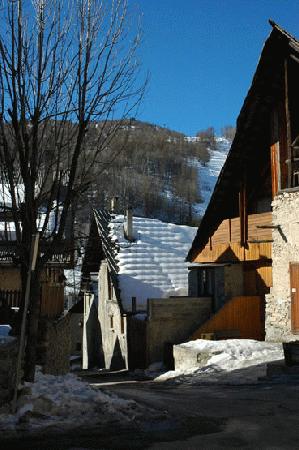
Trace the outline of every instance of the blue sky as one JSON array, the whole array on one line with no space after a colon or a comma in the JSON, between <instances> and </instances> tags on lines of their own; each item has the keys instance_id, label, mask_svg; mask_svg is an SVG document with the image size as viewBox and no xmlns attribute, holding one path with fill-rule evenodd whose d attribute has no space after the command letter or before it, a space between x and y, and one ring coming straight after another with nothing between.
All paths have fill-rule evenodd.
<instances>
[{"instance_id":1,"label":"blue sky","mask_svg":"<svg viewBox=\"0 0 299 450\"><path fill-rule=\"evenodd\" d=\"M144 70L150 71L150 84L138 117L142 120L163 125L191 136L201 129L211 126L219 133L222 126L230 124L234 125L251 82L263 44L271 30L268 20L270 18L299 38L299 0L131 0L131 4L143 13L143 42L139 51Z\"/></svg>"}]
</instances>

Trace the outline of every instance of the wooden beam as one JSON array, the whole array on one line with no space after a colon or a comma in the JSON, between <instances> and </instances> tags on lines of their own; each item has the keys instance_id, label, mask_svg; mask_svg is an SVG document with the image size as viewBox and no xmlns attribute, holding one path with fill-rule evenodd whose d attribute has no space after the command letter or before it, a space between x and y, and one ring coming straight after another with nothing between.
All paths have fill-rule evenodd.
<instances>
[{"instance_id":1,"label":"wooden beam","mask_svg":"<svg viewBox=\"0 0 299 450\"><path fill-rule=\"evenodd\" d=\"M244 174L241 184L239 195L239 205L240 227L240 245L244 247L247 245L248 233L248 224L247 203L246 182L246 178Z\"/></svg>"},{"instance_id":2,"label":"wooden beam","mask_svg":"<svg viewBox=\"0 0 299 450\"><path fill-rule=\"evenodd\" d=\"M279 143L276 143L271 146L270 150L271 154L271 172L272 192L272 199L277 195L279 187L279 168L278 159L279 147Z\"/></svg>"},{"instance_id":3,"label":"wooden beam","mask_svg":"<svg viewBox=\"0 0 299 450\"><path fill-rule=\"evenodd\" d=\"M288 62L287 57L284 62L284 78L285 84L284 82L285 106L286 127L287 135L287 152L288 170L287 187L292 187L292 165L291 142L291 125L290 121L289 102L289 98L288 75Z\"/></svg>"}]
</instances>

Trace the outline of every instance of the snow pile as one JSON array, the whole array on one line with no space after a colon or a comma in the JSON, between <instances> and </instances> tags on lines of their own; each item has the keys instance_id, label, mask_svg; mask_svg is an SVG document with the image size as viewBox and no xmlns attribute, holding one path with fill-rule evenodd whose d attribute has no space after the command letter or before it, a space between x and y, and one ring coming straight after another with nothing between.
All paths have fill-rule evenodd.
<instances>
[{"instance_id":1,"label":"snow pile","mask_svg":"<svg viewBox=\"0 0 299 450\"><path fill-rule=\"evenodd\" d=\"M171 371L161 375L154 380L157 381L166 381L170 380L175 383L185 383L194 384L211 383L242 384L256 382L258 377L265 376L266 370L266 363L284 359L282 344L263 342L247 339L231 339L219 341L212 341L199 339L188 343L180 344L178 347L189 350L191 355L195 356L195 360L200 361L203 356L207 357L203 365L189 368Z\"/></svg>"},{"instance_id":2,"label":"snow pile","mask_svg":"<svg viewBox=\"0 0 299 450\"><path fill-rule=\"evenodd\" d=\"M11 326L7 324L2 324L4 325L0 325L0 337L4 337L8 336L10 331L11 331Z\"/></svg>"},{"instance_id":3,"label":"snow pile","mask_svg":"<svg viewBox=\"0 0 299 450\"><path fill-rule=\"evenodd\" d=\"M223 137L216 137L216 150L209 149L210 159L208 163L206 164L200 161L192 161L192 164L198 166L198 180L200 192L203 202L198 204L194 205L194 209L196 214L201 217L203 216L207 207L214 189L214 187L227 156L231 143L229 140Z\"/></svg>"},{"instance_id":4,"label":"snow pile","mask_svg":"<svg viewBox=\"0 0 299 450\"><path fill-rule=\"evenodd\" d=\"M16 338L12 336L9 336L9 332L11 331L11 326L7 324L3 324L5 325L0 325L0 344L6 344L15 340Z\"/></svg>"},{"instance_id":5,"label":"snow pile","mask_svg":"<svg viewBox=\"0 0 299 450\"><path fill-rule=\"evenodd\" d=\"M75 267L72 269L64 269L64 275L66 279L65 282L65 290L64 288L65 295L73 295L74 297L78 296L81 286L81 271L82 269L83 257L81 256L77 258Z\"/></svg>"},{"instance_id":6,"label":"snow pile","mask_svg":"<svg viewBox=\"0 0 299 450\"><path fill-rule=\"evenodd\" d=\"M131 297L136 297L138 310L145 309L147 298L165 298L171 296L185 296L188 292L188 264L184 261L197 231L197 227L191 227L162 222L156 219L133 217L133 233L136 241L132 242L125 239L123 230L124 224L124 215L116 215L110 224L110 238L117 243L118 249L117 257L119 270L118 275L119 284L123 306L126 310L131 310Z\"/></svg>"},{"instance_id":7,"label":"snow pile","mask_svg":"<svg viewBox=\"0 0 299 450\"><path fill-rule=\"evenodd\" d=\"M18 412L14 415L0 410L0 431L37 430L44 428L66 429L83 425L93 425L104 424L110 421L120 420L121 422L134 420L138 414L138 407L135 401L121 399L114 395L105 393L98 389L93 389L87 384L81 381L73 374L69 374L62 376L45 375L38 371L36 377L36 383L25 383L24 392L18 400Z\"/></svg>"}]
</instances>

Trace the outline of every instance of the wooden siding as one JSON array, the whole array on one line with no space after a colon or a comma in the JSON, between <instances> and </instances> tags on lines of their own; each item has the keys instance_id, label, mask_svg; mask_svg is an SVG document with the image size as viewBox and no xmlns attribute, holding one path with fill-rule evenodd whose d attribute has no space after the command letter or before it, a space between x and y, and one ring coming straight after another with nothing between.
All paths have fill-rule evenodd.
<instances>
[{"instance_id":1,"label":"wooden siding","mask_svg":"<svg viewBox=\"0 0 299 450\"><path fill-rule=\"evenodd\" d=\"M206 322L192 335L191 340L200 339L202 334L222 332L225 336L225 331L229 333L233 331L237 331L237 337L244 339L252 339L263 340L265 335L264 330L264 302L261 296L240 296L238 297L234 297L229 301L214 315Z\"/></svg>"},{"instance_id":2,"label":"wooden siding","mask_svg":"<svg viewBox=\"0 0 299 450\"><path fill-rule=\"evenodd\" d=\"M260 262L247 262L243 265L244 287L243 295L255 296L256 294L257 296L268 294L272 285L272 267L270 262L264 262L262 266Z\"/></svg>"},{"instance_id":3,"label":"wooden siding","mask_svg":"<svg viewBox=\"0 0 299 450\"><path fill-rule=\"evenodd\" d=\"M248 241L246 246L241 246L240 223L240 218L227 219L222 222L210 239L209 242L202 251L197 254L192 262L221 262L246 261L272 258L272 230L271 226L272 220L272 212L258 214L252 214L248 216Z\"/></svg>"},{"instance_id":4,"label":"wooden siding","mask_svg":"<svg viewBox=\"0 0 299 450\"><path fill-rule=\"evenodd\" d=\"M297 263L291 263L290 266L290 276L291 298L291 324L292 332L298 335L299 331L299 264Z\"/></svg>"},{"instance_id":5,"label":"wooden siding","mask_svg":"<svg viewBox=\"0 0 299 450\"><path fill-rule=\"evenodd\" d=\"M40 309L42 317L56 317L62 314L64 309L64 286L60 284L55 285L47 284L43 284L41 290L41 309Z\"/></svg>"},{"instance_id":6,"label":"wooden siding","mask_svg":"<svg viewBox=\"0 0 299 450\"><path fill-rule=\"evenodd\" d=\"M193 262L205 263L212 262L217 262L221 263L230 262L245 261L262 260L266 259L271 260L272 256L272 244L270 243L248 244L248 248L243 248L240 244L234 243L229 244L221 244L215 245L211 250L208 246L201 252L196 256Z\"/></svg>"}]
</instances>

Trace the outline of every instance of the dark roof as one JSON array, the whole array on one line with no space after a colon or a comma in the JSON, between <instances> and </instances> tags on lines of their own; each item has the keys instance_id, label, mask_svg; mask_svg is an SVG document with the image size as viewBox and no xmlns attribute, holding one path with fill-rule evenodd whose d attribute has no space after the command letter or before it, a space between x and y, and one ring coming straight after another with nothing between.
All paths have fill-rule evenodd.
<instances>
[{"instance_id":1,"label":"dark roof","mask_svg":"<svg viewBox=\"0 0 299 450\"><path fill-rule=\"evenodd\" d=\"M118 251L119 249L117 243L111 239L110 234L110 230L109 225L114 215L111 215L107 210L103 209L93 210L95 219L97 225L99 236L101 240L102 250L106 258L109 269L110 274L112 283L113 283L116 296L119 305L122 313L123 309L122 304L120 300L120 292L118 284L117 274L119 270L117 258Z\"/></svg>"},{"instance_id":2,"label":"dark roof","mask_svg":"<svg viewBox=\"0 0 299 450\"><path fill-rule=\"evenodd\" d=\"M98 210L94 210L94 214L100 238L102 243L102 247L111 273L116 275L119 270L117 258L118 248L117 244L111 239L110 234L110 230L109 225L113 216L105 209L100 209Z\"/></svg>"},{"instance_id":3,"label":"dark roof","mask_svg":"<svg viewBox=\"0 0 299 450\"><path fill-rule=\"evenodd\" d=\"M273 28L264 45L252 83L244 102L237 120L236 133L227 158L219 176L209 203L191 248L187 256L187 261L192 261L194 255L204 248L209 239L224 219L238 216L237 205L230 201L239 189L242 174L258 163L262 156L261 151L262 144L266 145L269 138L265 132L268 128L270 111L281 91L284 72L284 61L286 56L291 56L299 63L299 42L292 36L272 21L269 22Z\"/></svg>"}]
</instances>

